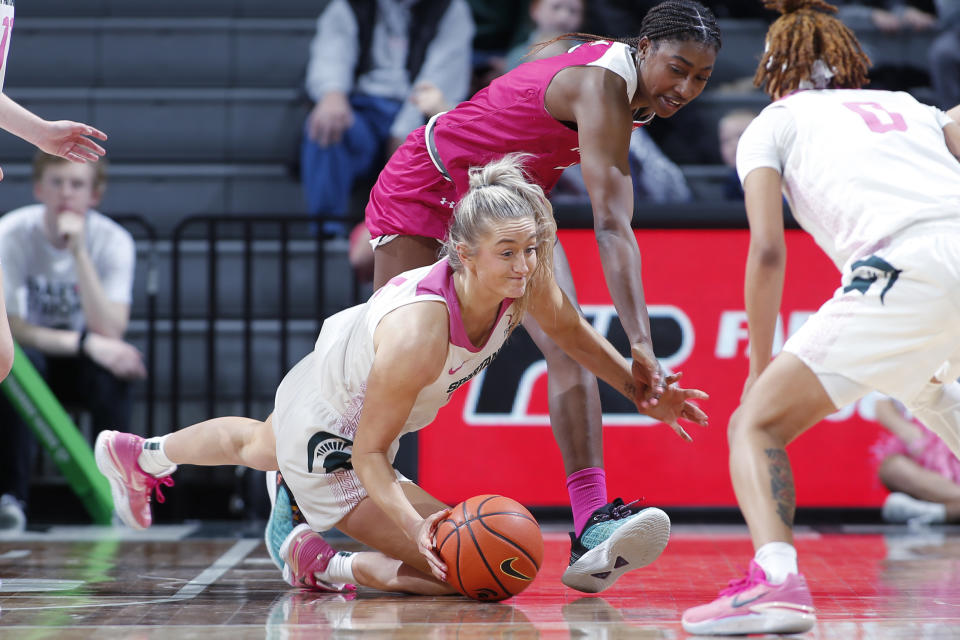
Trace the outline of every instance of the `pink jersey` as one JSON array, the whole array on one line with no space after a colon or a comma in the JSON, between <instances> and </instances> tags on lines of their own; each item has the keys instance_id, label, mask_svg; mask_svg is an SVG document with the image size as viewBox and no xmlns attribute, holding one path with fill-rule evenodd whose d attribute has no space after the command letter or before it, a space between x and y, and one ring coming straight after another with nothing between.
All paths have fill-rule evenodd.
<instances>
[{"instance_id":1,"label":"pink jersey","mask_svg":"<svg viewBox=\"0 0 960 640\"><path fill-rule=\"evenodd\" d=\"M482 166L513 151L533 154L523 165L533 181L549 193L564 169L580 162L578 132L552 117L544 106L545 93L554 76L562 69L573 66L601 66L621 75L627 83L626 99L631 99L636 89L637 78L631 48L624 44L603 41L583 44L564 54L524 64L496 79L473 97L437 119L433 131L438 156L453 182L442 176L427 154L424 127L414 131L386 165L372 191L366 214L366 223L373 237L391 234L416 235L437 238L445 237L453 207L469 186L469 167Z\"/></svg>"}]
</instances>

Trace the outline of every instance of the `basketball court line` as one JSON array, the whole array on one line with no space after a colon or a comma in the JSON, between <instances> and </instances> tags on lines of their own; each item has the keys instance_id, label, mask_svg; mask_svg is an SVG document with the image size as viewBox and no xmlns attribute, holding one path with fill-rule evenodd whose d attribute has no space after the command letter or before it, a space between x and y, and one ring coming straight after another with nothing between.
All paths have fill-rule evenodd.
<instances>
[{"instance_id":1,"label":"basketball court line","mask_svg":"<svg viewBox=\"0 0 960 640\"><path fill-rule=\"evenodd\" d=\"M164 598L133 601L71 605L53 605L30 607L5 607L5 611L11 612L16 611L83 608L97 608L168 603L192 599L201 593L224 574L242 561L247 555L262 542L258 539L243 539L238 541L227 551L202 572L179 589L174 595Z\"/></svg>"},{"instance_id":2,"label":"basketball court line","mask_svg":"<svg viewBox=\"0 0 960 640\"><path fill-rule=\"evenodd\" d=\"M28 530L6 538L0 538L0 543L11 545L20 542L92 542L115 541L179 541L196 532L200 526L195 523L180 525L156 525L144 530L137 530L122 526L77 525L53 526L47 529L38 531Z\"/></svg>"}]
</instances>

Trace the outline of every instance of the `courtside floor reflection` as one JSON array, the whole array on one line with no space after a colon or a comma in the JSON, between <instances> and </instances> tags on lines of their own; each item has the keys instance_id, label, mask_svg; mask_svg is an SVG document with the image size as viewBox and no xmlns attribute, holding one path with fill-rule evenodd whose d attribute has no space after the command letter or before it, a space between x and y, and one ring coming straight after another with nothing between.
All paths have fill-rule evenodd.
<instances>
[{"instance_id":1,"label":"courtside floor reflection","mask_svg":"<svg viewBox=\"0 0 960 640\"><path fill-rule=\"evenodd\" d=\"M500 638L688 639L678 622L684 608L711 600L728 580L739 577L752 553L745 527L678 525L664 555L651 566L625 575L614 587L597 596L586 596L562 586L560 579L570 547L565 533L554 529L545 534L545 564L533 585L520 595L501 603L479 603L456 597L401 596L364 590L354 594L320 594L287 587L270 561L260 537L238 537L228 529L197 525L157 526L143 533L108 527L58 527L0 539L0 638L113 639L202 638L206 640L260 638ZM852 526L797 530L797 548L818 609L818 623L813 631L795 638L856 640L960 638L960 527ZM336 538L335 546L350 543Z\"/></svg>"}]
</instances>

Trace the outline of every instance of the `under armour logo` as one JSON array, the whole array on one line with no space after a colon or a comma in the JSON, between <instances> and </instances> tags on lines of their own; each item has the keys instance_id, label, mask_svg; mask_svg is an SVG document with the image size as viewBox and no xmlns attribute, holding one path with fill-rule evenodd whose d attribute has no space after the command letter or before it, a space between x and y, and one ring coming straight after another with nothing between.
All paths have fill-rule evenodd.
<instances>
[{"instance_id":1,"label":"under armour logo","mask_svg":"<svg viewBox=\"0 0 960 640\"><path fill-rule=\"evenodd\" d=\"M456 202L451 200L447 200L444 196L439 203L442 205L444 205L452 209L456 207Z\"/></svg>"}]
</instances>

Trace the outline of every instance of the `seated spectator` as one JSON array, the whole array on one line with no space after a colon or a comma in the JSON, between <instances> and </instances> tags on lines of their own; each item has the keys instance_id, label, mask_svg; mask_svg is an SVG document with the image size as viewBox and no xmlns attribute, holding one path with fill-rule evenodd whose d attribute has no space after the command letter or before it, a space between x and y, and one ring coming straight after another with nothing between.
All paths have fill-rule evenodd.
<instances>
[{"instance_id":1,"label":"seated spectator","mask_svg":"<svg viewBox=\"0 0 960 640\"><path fill-rule=\"evenodd\" d=\"M506 56L508 51L517 44L524 41L532 28L528 18L529 0L466 0L470 6L476 29L473 41L473 76L468 94L472 95L487 85L494 79L506 72Z\"/></svg>"},{"instance_id":2,"label":"seated spectator","mask_svg":"<svg viewBox=\"0 0 960 640\"><path fill-rule=\"evenodd\" d=\"M893 399L885 398L876 402L876 419L887 430L873 447L873 452L879 463L879 476L884 485L892 492L885 501L882 513L884 520L891 522L939 523L960 521L960 462L942 440L919 422L906 416L903 407Z\"/></svg>"},{"instance_id":3,"label":"seated spectator","mask_svg":"<svg viewBox=\"0 0 960 640\"><path fill-rule=\"evenodd\" d=\"M385 156L392 152L410 132L425 123L419 108L407 101L415 84L429 81L456 103L465 97L470 75L470 43L475 29L466 0L355 0L332 0L320 14L307 68L306 90L316 103L306 121L301 151L302 180L309 214L338 218L322 224L324 235L346 237L350 227L347 218L351 191L357 178L377 173Z\"/></svg>"},{"instance_id":4,"label":"seated spectator","mask_svg":"<svg viewBox=\"0 0 960 640\"><path fill-rule=\"evenodd\" d=\"M870 70L870 88L895 91L908 91L931 84L930 71L925 59L884 59L882 52L885 45L882 41L871 44L871 40L865 37L870 30L877 30L886 34L903 34L916 31L929 31L935 27L936 21L931 2L923 0L858 0L845 2L835 2L839 9L838 17L858 34L866 52L874 64Z\"/></svg>"},{"instance_id":5,"label":"seated spectator","mask_svg":"<svg viewBox=\"0 0 960 640\"><path fill-rule=\"evenodd\" d=\"M553 42L545 46L538 47L537 44L548 42L561 35L581 31L583 22L584 6L583 0L532 0L529 12L534 28L527 40L511 49L507 56L507 70L513 69L521 63L540 59L566 52L574 43L568 40Z\"/></svg>"},{"instance_id":6,"label":"seated spectator","mask_svg":"<svg viewBox=\"0 0 960 640\"><path fill-rule=\"evenodd\" d=\"M146 371L139 351L123 340L129 318L135 258L134 241L127 231L93 208L99 203L105 187L104 163L80 164L39 152L34 161L34 192L39 204L24 206L0 217L0 251L6 307L11 333L59 399L90 411L95 428L130 426L131 400L129 381L145 377ZM4 395L0 400L0 506L6 522L19 519L19 529L23 526L23 510L28 498L30 469L36 453L36 441Z\"/></svg>"},{"instance_id":7,"label":"seated spectator","mask_svg":"<svg viewBox=\"0 0 960 640\"><path fill-rule=\"evenodd\" d=\"M740 138L747 127L757 114L749 109L736 109L725 114L718 123L718 135L720 152L723 162L729 169L723 185L725 200L743 200L744 192L736 168L736 151Z\"/></svg>"},{"instance_id":8,"label":"seated spectator","mask_svg":"<svg viewBox=\"0 0 960 640\"><path fill-rule=\"evenodd\" d=\"M873 27L881 31L891 33L903 30L925 30L933 28L936 22L931 6L927 3L909 2L902 0L851 0L833 3L839 8L838 17L853 30Z\"/></svg>"},{"instance_id":9,"label":"seated spectator","mask_svg":"<svg viewBox=\"0 0 960 640\"><path fill-rule=\"evenodd\" d=\"M932 85L936 95L936 101L941 108L948 109L960 103L960 0L937 0L937 9L938 23L942 31L931 45L930 54L931 75Z\"/></svg>"},{"instance_id":10,"label":"seated spectator","mask_svg":"<svg viewBox=\"0 0 960 640\"><path fill-rule=\"evenodd\" d=\"M585 31L587 32L614 38L627 37L633 37L639 32L639 28L643 18L650 8L658 4L660 0L590 0L586 5Z\"/></svg>"},{"instance_id":11,"label":"seated spectator","mask_svg":"<svg viewBox=\"0 0 960 640\"><path fill-rule=\"evenodd\" d=\"M665 203L688 202L692 200L692 193L680 168L668 157L664 154L642 126L632 131L629 153L629 161L633 183L634 203ZM583 180L580 164L566 168L552 191L550 200L556 204L582 204L589 203L589 196ZM563 219L558 222L563 226Z\"/></svg>"}]
</instances>

